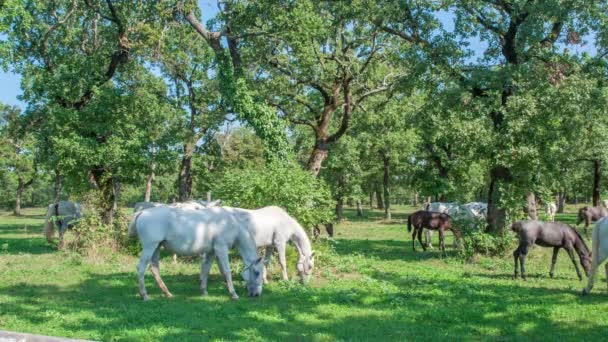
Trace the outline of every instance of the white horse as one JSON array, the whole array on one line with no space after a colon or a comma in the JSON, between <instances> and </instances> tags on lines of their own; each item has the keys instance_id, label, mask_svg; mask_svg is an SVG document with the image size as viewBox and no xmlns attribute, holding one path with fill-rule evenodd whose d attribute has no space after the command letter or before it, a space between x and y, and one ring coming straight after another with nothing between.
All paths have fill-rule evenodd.
<instances>
[{"instance_id":1,"label":"white horse","mask_svg":"<svg viewBox=\"0 0 608 342\"><path fill-rule=\"evenodd\" d=\"M284 280L288 280L285 251L287 242L292 241L299 252L299 256L296 267L300 277L301 282L308 282L314 266L314 253L311 248L311 243L306 233L299 223L280 207L271 206L255 210L234 209L247 213L248 221L247 227L249 231L254 237L257 248L265 247L264 266L264 282L268 283L266 268L270 262L272 255L273 249L277 250L279 261L282 271L282 276ZM203 255L204 259L206 260L210 257Z\"/></svg>"},{"instance_id":2,"label":"white horse","mask_svg":"<svg viewBox=\"0 0 608 342\"><path fill-rule=\"evenodd\" d=\"M192 200L185 202L179 202L168 204L157 202L146 202L148 201L141 202L137 202L134 207L134 213L136 213L146 209L157 207L167 207L187 209L196 210L201 210L212 207L216 207L220 205L221 201L220 199L213 201L209 202L200 200ZM172 259L175 264L177 261L177 255L173 253Z\"/></svg>"},{"instance_id":3,"label":"white horse","mask_svg":"<svg viewBox=\"0 0 608 342\"><path fill-rule=\"evenodd\" d=\"M608 218L604 217L595 223L595 227L592 234L592 250L591 254L592 260L591 271L588 278L588 283L587 287L583 289L583 295L589 294L594 285L595 275L598 268L608 257ZM605 270L607 278L607 286L608 284L608 264L605 264Z\"/></svg>"},{"instance_id":4,"label":"white horse","mask_svg":"<svg viewBox=\"0 0 608 342\"><path fill-rule=\"evenodd\" d=\"M474 222L480 220L485 220L487 216L487 204L480 202L471 202L461 205L454 202L448 203L438 202L426 203L425 210L427 211L438 212L448 214L454 219ZM429 248L432 248L432 231L425 229L424 231L426 243ZM457 241L454 239L454 246L457 247Z\"/></svg>"},{"instance_id":5,"label":"white horse","mask_svg":"<svg viewBox=\"0 0 608 342\"><path fill-rule=\"evenodd\" d=\"M151 263L150 268L159 287L167 297L173 297L162 280L159 269L160 245L177 254L190 256L204 253L209 257L203 260L201 271L201 291L203 295L207 295L207 281L214 254L217 258L220 270L225 277L227 288L233 300L239 298L234 289L229 261L229 249L236 246L245 266L241 276L246 281L249 296L260 296L262 292L263 274L263 260L258 257L254 238L246 228L249 218L247 213L233 208L224 208L216 207L203 210L190 210L181 208L161 207L157 207L144 210L135 215L129 227L129 236L138 236L143 248L139 264L137 268L140 294L145 301L149 299L145 288L144 277L147 265Z\"/></svg>"},{"instance_id":6,"label":"white horse","mask_svg":"<svg viewBox=\"0 0 608 342\"><path fill-rule=\"evenodd\" d=\"M557 207L556 203L552 202L548 202L547 204L546 202L545 212L549 219L554 222L555 220L555 216L557 212Z\"/></svg>"},{"instance_id":7,"label":"white horse","mask_svg":"<svg viewBox=\"0 0 608 342\"><path fill-rule=\"evenodd\" d=\"M64 239L63 239L65 231L73 226L76 220L80 219L82 214L82 209L80 204L76 202L66 201L61 201L59 202L48 206L45 219L44 232L46 238L49 243L53 243L54 237L55 225L58 225L59 243L58 248L63 248L64 243Z\"/></svg>"}]
</instances>

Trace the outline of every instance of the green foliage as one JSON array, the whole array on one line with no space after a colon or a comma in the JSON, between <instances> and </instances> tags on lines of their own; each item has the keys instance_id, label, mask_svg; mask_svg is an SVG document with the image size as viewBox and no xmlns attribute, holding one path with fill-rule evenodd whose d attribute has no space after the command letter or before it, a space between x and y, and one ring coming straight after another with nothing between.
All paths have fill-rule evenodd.
<instances>
[{"instance_id":1,"label":"green foliage","mask_svg":"<svg viewBox=\"0 0 608 342\"><path fill-rule=\"evenodd\" d=\"M333 215L330 209L333 205L329 190L323 181L315 178L307 171L301 169L297 164L270 163L259 169L234 170L226 172L221 180L213 188L214 197L222 199L223 203L230 206L252 209L273 205L282 207L300 223L307 230L317 224L333 221Z\"/></svg>"},{"instance_id":2,"label":"green foliage","mask_svg":"<svg viewBox=\"0 0 608 342\"><path fill-rule=\"evenodd\" d=\"M512 235L508 233L502 234L490 234L479 228L480 227L485 227L486 223L483 219L476 222L457 220L453 223L460 231L462 238L462 245L459 254L465 261L473 261L476 256L480 255L496 257L504 255L512 246L514 239Z\"/></svg>"}]
</instances>

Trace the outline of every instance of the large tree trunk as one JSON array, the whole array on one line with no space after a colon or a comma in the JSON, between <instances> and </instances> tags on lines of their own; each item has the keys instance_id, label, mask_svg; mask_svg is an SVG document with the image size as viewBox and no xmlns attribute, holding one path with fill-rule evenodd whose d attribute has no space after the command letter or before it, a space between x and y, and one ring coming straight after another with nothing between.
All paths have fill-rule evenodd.
<instances>
[{"instance_id":1,"label":"large tree trunk","mask_svg":"<svg viewBox=\"0 0 608 342\"><path fill-rule=\"evenodd\" d=\"M343 220L343 197L338 197L336 202L336 206L335 210L338 223L339 222Z\"/></svg>"},{"instance_id":2,"label":"large tree trunk","mask_svg":"<svg viewBox=\"0 0 608 342\"><path fill-rule=\"evenodd\" d=\"M527 202L527 212L529 217L533 220L537 220L538 218L535 193L531 192L529 192L526 198Z\"/></svg>"},{"instance_id":3,"label":"large tree trunk","mask_svg":"<svg viewBox=\"0 0 608 342\"><path fill-rule=\"evenodd\" d=\"M558 193L557 209L557 213L564 213L565 202L566 198L566 194L565 190L563 190Z\"/></svg>"},{"instance_id":4,"label":"large tree trunk","mask_svg":"<svg viewBox=\"0 0 608 342\"><path fill-rule=\"evenodd\" d=\"M356 200L356 205L357 215L358 217L362 217L363 215L362 201L359 199Z\"/></svg>"},{"instance_id":5,"label":"large tree trunk","mask_svg":"<svg viewBox=\"0 0 608 342\"><path fill-rule=\"evenodd\" d=\"M23 188L20 179L18 187L16 191L16 196L15 203L14 212L13 212L15 216L21 216L21 200L23 192Z\"/></svg>"},{"instance_id":6,"label":"large tree trunk","mask_svg":"<svg viewBox=\"0 0 608 342\"><path fill-rule=\"evenodd\" d=\"M33 177L29 180L25 182L24 181L20 175L18 178L18 186L16 191L16 195L14 211L14 215L16 216L20 216L21 214L21 201L23 196L23 192L30 186L32 185L33 181Z\"/></svg>"},{"instance_id":7,"label":"large tree trunk","mask_svg":"<svg viewBox=\"0 0 608 342\"><path fill-rule=\"evenodd\" d=\"M375 193L376 193L377 209L384 209L384 203L382 193L378 184L376 184L376 188Z\"/></svg>"},{"instance_id":8,"label":"large tree trunk","mask_svg":"<svg viewBox=\"0 0 608 342\"><path fill-rule=\"evenodd\" d=\"M374 191L370 191L369 194L369 205L370 209L373 209L373 199Z\"/></svg>"},{"instance_id":9,"label":"large tree trunk","mask_svg":"<svg viewBox=\"0 0 608 342\"><path fill-rule=\"evenodd\" d=\"M182 202L189 200L191 198L192 186L192 174L191 176L192 158L194 151L195 143L192 139L184 144L184 150L181 163L178 181L179 185L178 189L178 193L179 201Z\"/></svg>"},{"instance_id":10,"label":"large tree trunk","mask_svg":"<svg viewBox=\"0 0 608 342\"><path fill-rule=\"evenodd\" d=\"M328 154L329 146L324 140L318 139L317 140L307 164L307 168L315 177L318 176L322 166L323 161L327 158Z\"/></svg>"},{"instance_id":11,"label":"large tree trunk","mask_svg":"<svg viewBox=\"0 0 608 342\"><path fill-rule=\"evenodd\" d=\"M101 220L104 225L112 226L115 213L117 206L117 197L118 191L117 187L114 183L114 178L105 171L103 166L91 170L90 175L89 182L92 187L99 190L100 194L100 200L99 204L101 213Z\"/></svg>"},{"instance_id":12,"label":"large tree trunk","mask_svg":"<svg viewBox=\"0 0 608 342\"><path fill-rule=\"evenodd\" d=\"M418 192L416 192L414 193L413 202L413 206L416 207L417 207L419 199L418 200L419 195Z\"/></svg>"},{"instance_id":13,"label":"large tree trunk","mask_svg":"<svg viewBox=\"0 0 608 342\"><path fill-rule=\"evenodd\" d=\"M497 166L492 169L490 175L490 185L488 195L488 210L487 221L488 225L487 230L492 233L497 234L503 232L506 226L506 210L499 207L500 199L500 192L498 189L498 182L508 182L512 181L512 176L509 169L501 166Z\"/></svg>"},{"instance_id":14,"label":"large tree trunk","mask_svg":"<svg viewBox=\"0 0 608 342\"><path fill-rule=\"evenodd\" d=\"M154 143L153 142L151 149L151 158L149 166L149 175L146 184L145 192L144 201L149 202L151 197L152 185L155 179L155 166L156 168L155 158L156 148Z\"/></svg>"},{"instance_id":15,"label":"large tree trunk","mask_svg":"<svg viewBox=\"0 0 608 342\"><path fill-rule=\"evenodd\" d=\"M593 206L599 206L600 204L600 191L601 169L601 161L597 159L593 161L594 174L593 187Z\"/></svg>"},{"instance_id":16,"label":"large tree trunk","mask_svg":"<svg viewBox=\"0 0 608 342\"><path fill-rule=\"evenodd\" d=\"M390 160L388 156L384 155L383 158L383 169L384 173L383 178L384 200L385 219L390 221L391 217L391 210L390 205L391 207L390 196Z\"/></svg>"},{"instance_id":17,"label":"large tree trunk","mask_svg":"<svg viewBox=\"0 0 608 342\"><path fill-rule=\"evenodd\" d=\"M58 170L55 171L54 188L53 187L54 195L54 202L52 203L56 204L60 201L62 184L63 177L59 172Z\"/></svg>"}]
</instances>

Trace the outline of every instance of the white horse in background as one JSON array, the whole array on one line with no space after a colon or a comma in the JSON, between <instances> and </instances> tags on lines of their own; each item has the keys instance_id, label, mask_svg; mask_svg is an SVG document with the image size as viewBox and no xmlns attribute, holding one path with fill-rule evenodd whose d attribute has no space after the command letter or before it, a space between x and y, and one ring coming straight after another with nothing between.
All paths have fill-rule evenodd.
<instances>
[{"instance_id":1,"label":"white horse in background","mask_svg":"<svg viewBox=\"0 0 608 342\"><path fill-rule=\"evenodd\" d=\"M583 295L589 294L594 285L595 275L598 268L608 257L608 217L604 217L595 223L592 235L592 249L591 256L592 260L591 271L588 277L588 283L587 287L583 289ZM605 264L605 271L607 278L607 286L608 284L608 264Z\"/></svg>"},{"instance_id":2,"label":"white horse in background","mask_svg":"<svg viewBox=\"0 0 608 342\"><path fill-rule=\"evenodd\" d=\"M425 211L437 212L447 214L454 219L474 222L476 221L485 220L487 216L487 204L482 202L471 202L461 205L457 203L453 202L446 203L442 202L434 202L425 204ZM432 249L432 231L425 229L424 231L425 237L425 241L428 247ZM458 244L454 239L454 247Z\"/></svg>"},{"instance_id":3,"label":"white horse in background","mask_svg":"<svg viewBox=\"0 0 608 342\"><path fill-rule=\"evenodd\" d=\"M552 202L548 202L547 204L546 202L545 212L549 219L553 222L555 221L555 216L557 212L557 207L556 203Z\"/></svg>"},{"instance_id":4,"label":"white horse in background","mask_svg":"<svg viewBox=\"0 0 608 342\"><path fill-rule=\"evenodd\" d=\"M220 270L225 277L227 288L233 300L239 298L234 289L229 261L229 249L236 246L245 266L242 273L242 278L246 281L249 296L260 296L262 292L263 276L263 261L258 256L254 238L247 228L250 219L248 213L230 208L215 207L204 210L192 210L162 206L146 209L135 215L129 227L129 236L138 236L143 248L139 264L137 268L138 274L139 291L144 300L149 300L145 287L144 276L147 265L151 263L150 268L159 287L167 297L173 297L161 278L159 269L160 249L161 245L176 254L191 256L205 253L208 257L203 261L201 269L201 291L203 295L207 295L207 280L214 254L217 258Z\"/></svg>"},{"instance_id":5,"label":"white horse in background","mask_svg":"<svg viewBox=\"0 0 608 342\"><path fill-rule=\"evenodd\" d=\"M44 228L44 233L46 238L49 243L53 242L54 238L55 224L58 228L59 240L58 248L63 248L64 242L64 234L67 229L73 227L75 221L81 218L82 214L82 208L80 204L76 202L66 201L59 201L58 203L49 205L46 214Z\"/></svg>"},{"instance_id":6,"label":"white horse in background","mask_svg":"<svg viewBox=\"0 0 608 342\"><path fill-rule=\"evenodd\" d=\"M303 283L308 281L314 267L314 253L311 248L311 243L305 231L296 220L289 215L284 209L274 206L268 206L257 210L235 209L242 212L247 213L247 228L254 238L258 248L265 247L264 266L264 283L268 282L266 269L270 262L272 255L273 249L277 250L283 280L288 280L285 251L287 242L292 241L299 253L299 257L296 266L300 279ZM203 255L204 261L209 260L209 255Z\"/></svg>"}]
</instances>

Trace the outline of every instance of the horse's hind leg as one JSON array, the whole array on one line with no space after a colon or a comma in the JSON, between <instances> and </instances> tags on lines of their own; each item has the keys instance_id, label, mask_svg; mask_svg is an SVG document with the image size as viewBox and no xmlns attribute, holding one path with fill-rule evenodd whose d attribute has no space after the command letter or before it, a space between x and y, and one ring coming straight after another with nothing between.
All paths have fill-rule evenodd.
<instances>
[{"instance_id":1,"label":"horse's hind leg","mask_svg":"<svg viewBox=\"0 0 608 342\"><path fill-rule=\"evenodd\" d=\"M418 231L417 227L414 227L414 229L412 235L412 247L414 252L416 251L415 244L417 233L417 229Z\"/></svg>"},{"instance_id":2,"label":"horse's hind leg","mask_svg":"<svg viewBox=\"0 0 608 342\"><path fill-rule=\"evenodd\" d=\"M439 235L440 243L441 255L444 256L444 255L447 256L445 249L445 232L443 229L439 229Z\"/></svg>"},{"instance_id":3,"label":"horse's hind leg","mask_svg":"<svg viewBox=\"0 0 608 342\"><path fill-rule=\"evenodd\" d=\"M214 256L214 252L206 252L208 253L203 253L202 258L201 270L200 279L201 282L200 287L201 294L204 296L208 294L207 289L208 279L210 270L213 263Z\"/></svg>"},{"instance_id":4,"label":"horse's hind leg","mask_svg":"<svg viewBox=\"0 0 608 342\"><path fill-rule=\"evenodd\" d=\"M423 229L423 231L425 238L425 243L428 248L430 249L434 248L432 246L432 231L428 229Z\"/></svg>"},{"instance_id":5,"label":"horse's hind leg","mask_svg":"<svg viewBox=\"0 0 608 342\"><path fill-rule=\"evenodd\" d=\"M552 260L549 274L552 279L554 276L554 270L557 259L558 254L559 250L559 247L554 247L553 252Z\"/></svg>"},{"instance_id":6,"label":"horse's hind leg","mask_svg":"<svg viewBox=\"0 0 608 342\"><path fill-rule=\"evenodd\" d=\"M425 244L423 244L422 240L422 236L423 228L418 228L417 231L417 238L423 249L423 251L426 251L427 248Z\"/></svg>"},{"instance_id":7,"label":"horse's hind leg","mask_svg":"<svg viewBox=\"0 0 608 342\"><path fill-rule=\"evenodd\" d=\"M160 254L160 246L158 246L154 252L151 259L150 269L153 274L154 277L157 284L161 290L168 298L172 298L173 296L169 291L162 279L160 275L160 268L159 264Z\"/></svg>"},{"instance_id":8,"label":"horse's hind leg","mask_svg":"<svg viewBox=\"0 0 608 342\"><path fill-rule=\"evenodd\" d=\"M143 299L145 301L149 299L145 286L144 277L147 266L151 259L158 245L152 247L144 248L137 268L138 276L139 292Z\"/></svg>"},{"instance_id":9,"label":"horse's hind leg","mask_svg":"<svg viewBox=\"0 0 608 342\"><path fill-rule=\"evenodd\" d=\"M579 280L583 280L582 275L578 266L575 259L573 249L570 245L569 247L566 247L566 249L570 258L574 265L576 272L578 276Z\"/></svg>"}]
</instances>

